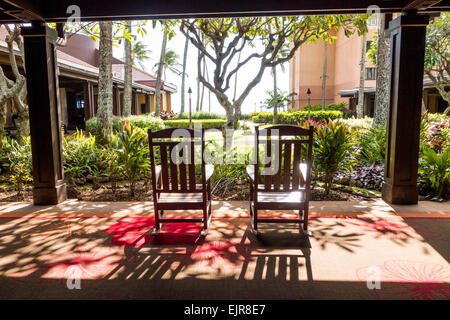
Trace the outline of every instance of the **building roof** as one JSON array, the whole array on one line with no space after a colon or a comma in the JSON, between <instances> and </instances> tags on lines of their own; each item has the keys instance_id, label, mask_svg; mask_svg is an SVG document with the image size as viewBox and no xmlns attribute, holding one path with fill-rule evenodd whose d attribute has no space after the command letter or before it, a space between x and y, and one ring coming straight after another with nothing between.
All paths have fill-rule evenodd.
<instances>
[{"instance_id":1,"label":"building roof","mask_svg":"<svg viewBox=\"0 0 450 320\"><path fill-rule=\"evenodd\" d=\"M56 53L59 70L59 74L66 77L97 82L99 71L98 67L76 57L77 50L72 50L70 54L61 50L57 47ZM156 77L134 66L133 67L133 88L141 92L151 93L155 93L155 86L153 85L156 80ZM114 58L112 67L113 69L113 82L123 88L124 83L124 64L121 60ZM5 29L0 27L0 53L8 54L7 44L4 40L8 32ZM176 86L172 84L162 82L162 90L170 92L176 92ZM16 45L14 44L15 54L19 56L21 54ZM70 46L70 38L68 41L68 46Z\"/></svg>"}]
</instances>

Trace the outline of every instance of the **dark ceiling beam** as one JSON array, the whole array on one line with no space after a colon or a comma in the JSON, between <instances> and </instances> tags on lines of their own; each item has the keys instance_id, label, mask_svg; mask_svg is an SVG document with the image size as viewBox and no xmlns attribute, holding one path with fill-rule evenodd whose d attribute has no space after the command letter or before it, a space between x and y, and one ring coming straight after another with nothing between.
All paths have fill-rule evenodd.
<instances>
[{"instance_id":1,"label":"dark ceiling beam","mask_svg":"<svg viewBox=\"0 0 450 320\"><path fill-rule=\"evenodd\" d=\"M412 0L404 6L403 10L425 10L430 8L436 5L443 1L441 0Z\"/></svg>"},{"instance_id":2,"label":"dark ceiling beam","mask_svg":"<svg viewBox=\"0 0 450 320\"><path fill-rule=\"evenodd\" d=\"M53 22L64 21L68 18L67 9L70 5L78 5L81 10L82 21L83 20L158 18L204 17L225 16L281 15L315 14L360 13L364 13L370 5L378 5L382 12L398 12L405 6L405 0L319 0L312 1L308 0L229 0L225 1L195 0L188 1L184 0L127 0L42 0L42 16L46 21ZM7 0L13 2L17 0Z\"/></svg>"},{"instance_id":3,"label":"dark ceiling beam","mask_svg":"<svg viewBox=\"0 0 450 320\"><path fill-rule=\"evenodd\" d=\"M12 22L21 21L42 20L42 0L0 0L0 23L8 23Z\"/></svg>"},{"instance_id":4,"label":"dark ceiling beam","mask_svg":"<svg viewBox=\"0 0 450 320\"><path fill-rule=\"evenodd\" d=\"M390 13L406 10L416 10L420 13L426 14L450 9L450 0L317 0L229 0L225 1L195 0L188 1L184 0L130 0L126 1L122 0L0 0L0 9L4 3L16 8L12 11L5 8L0 16L0 22L5 22L8 15L17 20L44 20L48 22L65 22L69 16L66 9L71 5L79 5L81 12L82 21L141 19L164 18L238 16L273 15L326 14L359 13L364 13L370 5L376 5L380 7L381 12Z\"/></svg>"}]
</instances>

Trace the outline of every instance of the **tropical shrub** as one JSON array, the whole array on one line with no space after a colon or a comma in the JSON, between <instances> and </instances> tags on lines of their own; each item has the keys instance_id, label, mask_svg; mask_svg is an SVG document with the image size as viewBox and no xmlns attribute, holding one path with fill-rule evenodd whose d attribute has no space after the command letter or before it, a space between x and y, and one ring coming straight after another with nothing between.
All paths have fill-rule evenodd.
<instances>
[{"instance_id":1,"label":"tropical shrub","mask_svg":"<svg viewBox=\"0 0 450 320\"><path fill-rule=\"evenodd\" d=\"M358 138L358 136L368 131L372 128L373 120L373 118L368 117L360 118L350 117L352 118L342 119L337 119L338 123L342 124L346 124L349 128L351 134L355 136L355 138Z\"/></svg>"},{"instance_id":2,"label":"tropical shrub","mask_svg":"<svg viewBox=\"0 0 450 320\"><path fill-rule=\"evenodd\" d=\"M193 120L194 119L220 119L225 120L227 116L203 111L199 111L197 112L193 112L191 115ZM189 119L189 113L185 112L178 114L177 119L183 120L181 119Z\"/></svg>"},{"instance_id":3,"label":"tropical shrub","mask_svg":"<svg viewBox=\"0 0 450 320\"><path fill-rule=\"evenodd\" d=\"M279 124L291 124L295 125L308 120L308 111L288 111L286 112L279 112L278 114ZM311 111L310 116L311 120L318 122L325 123L329 119L333 120L344 117L342 111ZM269 112L262 112L252 117L252 122L257 123L273 123L273 113Z\"/></svg>"},{"instance_id":4,"label":"tropical shrub","mask_svg":"<svg viewBox=\"0 0 450 320\"><path fill-rule=\"evenodd\" d=\"M328 195L333 182L333 179L337 171L351 171L356 161L352 156L352 144L349 134L348 126L345 124L339 124L335 123L330 119L325 125L316 127L316 132L313 149L313 156L314 168L316 170L316 176L323 179L325 183L325 192Z\"/></svg>"},{"instance_id":5,"label":"tropical shrub","mask_svg":"<svg viewBox=\"0 0 450 320\"><path fill-rule=\"evenodd\" d=\"M347 185L354 185L358 187L375 190L381 190L382 184L384 180L384 163L380 162L379 163L369 164L358 164L354 166L352 171L346 172L339 172L335 175L336 183Z\"/></svg>"},{"instance_id":6,"label":"tropical shrub","mask_svg":"<svg viewBox=\"0 0 450 320\"><path fill-rule=\"evenodd\" d=\"M427 122L422 119L421 130L421 139L422 147L429 147L439 153L441 152L450 146L450 120L445 120L445 119L440 122Z\"/></svg>"},{"instance_id":7,"label":"tropical shrub","mask_svg":"<svg viewBox=\"0 0 450 320\"><path fill-rule=\"evenodd\" d=\"M107 162L106 153L104 152L104 148L97 144L95 137L90 134L86 137L81 130L76 132L76 133L63 139L63 150L64 168L66 176L73 179L78 178L84 178L88 175L96 176L100 176L105 173L107 166Z\"/></svg>"},{"instance_id":8,"label":"tropical shrub","mask_svg":"<svg viewBox=\"0 0 450 320\"><path fill-rule=\"evenodd\" d=\"M201 124L202 128L207 129L212 129L210 128L218 129L222 129L226 122L226 120L216 119L210 119L204 120L194 119L196 120L192 120L193 127L196 124ZM189 126L189 120L182 119L180 120L168 120L164 121L164 123L166 127L177 128L188 128Z\"/></svg>"},{"instance_id":9,"label":"tropical shrub","mask_svg":"<svg viewBox=\"0 0 450 320\"><path fill-rule=\"evenodd\" d=\"M123 168L123 173L129 183L130 192L131 196L134 196L136 183L139 177L149 172L149 150L147 140L147 134L141 129L133 126L126 121L122 131L116 134L113 139L112 147L117 149L118 155L118 162Z\"/></svg>"},{"instance_id":10,"label":"tropical shrub","mask_svg":"<svg viewBox=\"0 0 450 320\"><path fill-rule=\"evenodd\" d=\"M427 112L424 116L425 120L429 122L437 122L450 121L450 116L445 115L440 113L429 113Z\"/></svg>"},{"instance_id":11,"label":"tropical shrub","mask_svg":"<svg viewBox=\"0 0 450 320\"><path fill-rule=\"evenodd\" d=\"M30 137L25 137L21 143L14 139L8 139L8 146L3 149L8 151L9 171L11 174L9 180L15 187L15 188L20 196L23 189L23 185L29 182L33 181L32 176L32 165L31 148Z\"/></svg>"},{"instance_id":12,"label":"tropical shrub","mask_svg":"<svg viewBox=\"0 0 450 320\"><path fill-rule=\"evenodd\" d=\"M357 146L356 147L357 157L362 163L373 164L378 162L382 162L385 160L386 138L386 130L384 125L377 128L371 128L366 132L360 135Z\"/></svg>"},{"instance_id":13,"label":"tropical shrub","mask_svg":"<svg viewBox=\"0 0 450 320\"><path fill-rule=\"evenodd\" d=\"M348 108L346 108L346 103L344 102L337 104L328 104L324 106L325 111L344 111ZM322 111L322 105L318 104L317 105L311 106L310 105L310 110L313 111ZM304 106L303 109L304 110L308 110L308 106Z\"/></svg>"},{"instance_id":14,"label":"tropical shrub","mask_svg":"<svg viewBox=\"0 0 450 320\"><path fill-rule=\"evenodd\" d=\"M123 176L124 169L124 165L120 162L118 149L113 148L109 148L104 151L106 154L105 158L107 159L107 164L106 173L109 179L113 193L115 193L117 189L117 185L118 181L120 181Z\"/></svg>"},{"instance_id":15,"label":"tropical shrub","mask_svg":"<svg viewBox=\"0 0 450 320\"><path fill-rule=\"evenodd\" d=\"M448 148L439 154L434 149L427 147L423 148L421 156L419 160L419 182L424 183L426 187L432 190L433 195L440 199L446 199L448 195L448 191L450 183L450 148Z\"/></svg>"},{"instance_id":16,"label":"tropical shrub","mask_svg":"<svg viewBox=\"0 0 450 320\"><path fill-rule=\"evenodd\" d=\"M124 125L126 121L134 127L142 128L145 132L149 129L155 130L160 130L165 128L163 120L159 118L148 115L134 115L136 116L124 117L113 117L113 132L121 132ZM99 132L98 122L97 118L90 118L86 123L86 132L96 137Z\"/></svg>"}]
</instances>

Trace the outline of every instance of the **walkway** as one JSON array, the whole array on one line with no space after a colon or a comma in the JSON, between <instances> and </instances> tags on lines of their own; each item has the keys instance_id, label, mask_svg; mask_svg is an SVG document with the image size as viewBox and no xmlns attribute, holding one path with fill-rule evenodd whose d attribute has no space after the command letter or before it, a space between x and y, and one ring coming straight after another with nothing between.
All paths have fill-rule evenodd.
<instances>
[{"instance_id":1,"label":"walkway","mask_svg":"<svg viewBox=\"0 0 450 320\"><path fill-rule=\"evenodd\" d=\"M0 203L0 298L51 299L119 298L172 299L344 299L450 299L450 207L448 203L421 202L418 206L389 206L382 201L342 202L312 202L310 228L314 236L308 240L300 236L298 227L287 225L278 230L276 225L261 225L262 236L259 240L249 231L247 202L215 202L211 229L204 241L195 236L200 229L196 224L168 224L156 239L148 234L153 225L151 202L107 203L81 202L72 200L56 206L38 207L24 203ZM372 280L381 280L381 289L370 290L367 285L377 288ZM182 212L181 215L192 216L195 212ZM266 212L272 216L278 213Z\"/></svg>"}]
</instances>

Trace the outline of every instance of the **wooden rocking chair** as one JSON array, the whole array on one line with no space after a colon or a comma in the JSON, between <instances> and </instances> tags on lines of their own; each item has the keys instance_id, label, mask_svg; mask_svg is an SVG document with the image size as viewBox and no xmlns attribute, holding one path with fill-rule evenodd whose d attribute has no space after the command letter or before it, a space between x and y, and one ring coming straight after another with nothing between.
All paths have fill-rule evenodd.
<instances>
[{"instance_id":1,"label":"wooden rocking chair","mask_svg":"<svg viewBox=\"0 0 450 320\"><path fill-rule=\"evenodd\" d=\"M303 227L304 232L309 236L312 234L308 231L308 219L309 207L312 154L313 132L312 126L307 129L296 126L286 125L278 125L265 129L255 128L255 163L246 167L250 182L250 211L251 225L254 233L259 236L258 223L300 223ZM286 219L276 218L258 218L258 210L299 210L299 217ZM264 144L262 153L266 157L264 167L260 169L260 144Z\"/></svg>"},{"instance_id":2,"label":"wooden rocking chair","mask_svg":"<svg viewBox=\"0 0 450 320\"><path fill-rule=\"evenodd\" d=\"M204 134L204 130L199 130L170 128L154 132L148 131L150 154L153 196L155 217L155 227L151 234L156 236L163 223L203 222L203 229L200 236L205 236L211 219L211 187L210 180L214 170L214 166L205 164L203 156L205 147ZM164 210L203 210L203 218L176 218L164 219ZM201 184L196 184L195 146L200 146L201 154L201 161L199 165L201 172ZM160 165L156 165L155 160L155 153L159 148Z\"/></svg>"}]
</instances>

